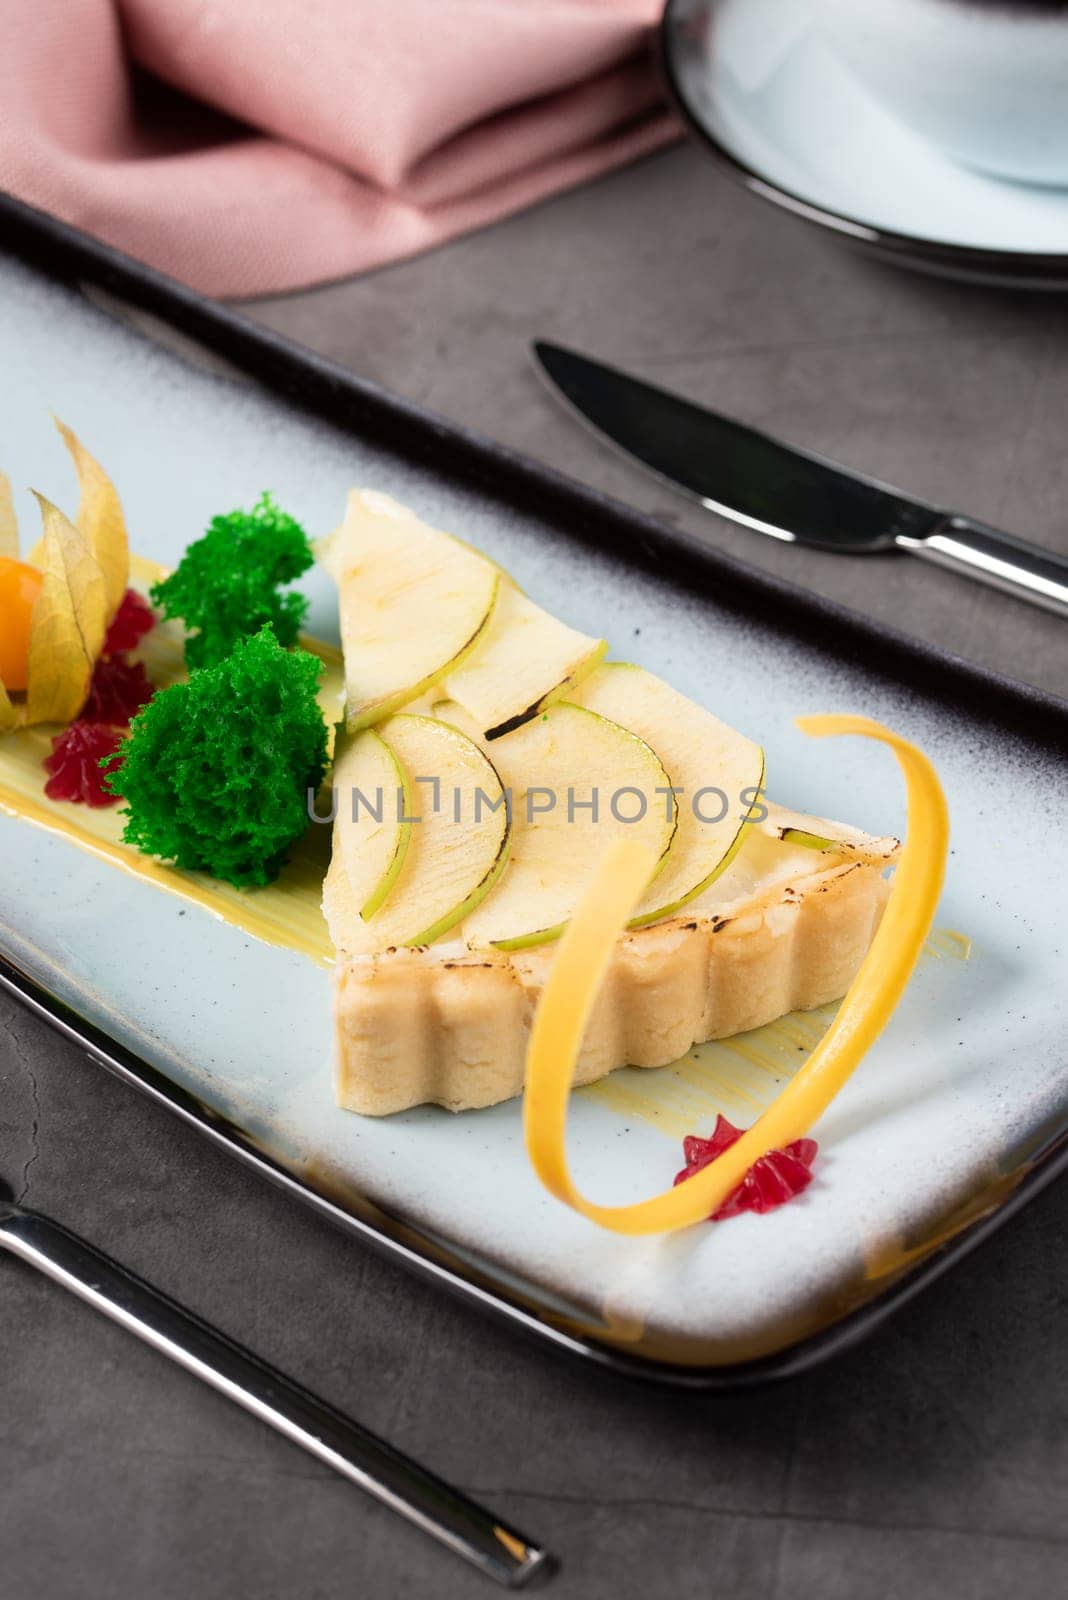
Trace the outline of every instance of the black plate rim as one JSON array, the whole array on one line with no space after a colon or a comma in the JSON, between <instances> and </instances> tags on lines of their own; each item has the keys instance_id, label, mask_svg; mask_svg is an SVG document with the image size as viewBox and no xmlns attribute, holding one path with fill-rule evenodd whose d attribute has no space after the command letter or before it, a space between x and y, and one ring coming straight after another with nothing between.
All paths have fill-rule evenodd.
<instances>
[{"instance_id":1,"label":"black plate rim","mask_svg":"<svg viewBox=\"0 0 1068 1600\"><path fill-rule=\"evenodd\" d=\"M826 229L860 248L900 264L939 275L960 278L987 286L1053 291L1068 289L1068 253L1004 250L932 240L883 228L818 204L792 190L771 181L731 151L706 125L685 94L677 64L678 10L689 0L667 0L658 30L657 51L659 71L673 110L723 171L751 193L810 224ZM724 0L701 0L706 12L711 13Z\"/></svg>"},{"instance_id":2,"label":"black plate rim","mask_svg":"<svg viewBox=\"0 0 1068 1600\"><path fill-rule=\"evenodd\" d=\"M810 1336L768 1356L746 1362L709 1366L676 1364L623 1351L590 1337L580 1336L542 1318L498 1284L493 1288L444 1264L429 1248L419 1249L419 1230L375 1207L374 1220L360 1216L301 1181L252 1142L239 1127L208 1108L149 1063L88 1021L50 992L7 955L0 952L0 987L111 1073L142 1092L266 1180L303 1203L345 1233L416 1275L562 1352L620 1376L678 1388L725 1393L758 1389L795 1377L855 1347L986 1240L1051 1183L1068 1172L1068 1128L1062 1131L1029 1167L1008 1196L937 1248L880 1294Z\"/></svg>"},{"instance_id":3,"label":"black plate rim","mask_svg":"<svg viewBox=\"0 0 1068 1600\"><path fill-rule=\"evenodd\" d=\"M232 361L299 408L329 416L333 425L364 430L397 452L420 457L439 473L477 483L490 497L522 499L527 508L562 522L569 537L600 546L674 581L714 589L720 604L734 604L825 648L833 630L837 656L870 657L875 669L984 724L992 721L1041 748L1068 749L1068 702L977 666L724 555L706 541L659 523L522 455L491 443L254 324L235 310L209 300L56 219L0 193L0 248L67 286L92 283ZM8 954L0 952L0 986L112 1072L350 1234L413 1271L537 1338L599 1367L625 1376L715 1392L746 1390L798 1375L857 1344L998 1229L1038 1192L1068 1169L1068 1129L1036 1157L1007 1198L939 1246L896 1282L817 1333L758 1361L717 1365L675 1365L568 1332L537 1315L497 1282L491 1287L440 1261L440 1249L411 1225L380 1211L369 1221L307 1186L251 1143L241 1132L53 995Z\"/></svg>"}]
</instances>

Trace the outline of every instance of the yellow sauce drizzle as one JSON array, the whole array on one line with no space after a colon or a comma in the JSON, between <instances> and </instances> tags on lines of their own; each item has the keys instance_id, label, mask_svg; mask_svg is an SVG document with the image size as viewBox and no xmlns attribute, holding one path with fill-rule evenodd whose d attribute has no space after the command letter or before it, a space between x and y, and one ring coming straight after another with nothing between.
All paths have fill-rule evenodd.
<instances>
[{"instance_id":1,"label":"yellow sauce drizzle","mask_svg":"<svg viewBox=\"0 0 1068 1600\"><path fill-rule=\"evenodd\" d=\"M64 836L90 853L170 893L202 907L260 940L295 950L326 966L332 964L335 955L321 911L322 882L329 861L331 828L312 825L292 849L289 861L274 884L246 892L202 874L184 872L145 856L121 840L123 820L118 808L95 808L50 800L43 791L47 777L42 764L57 728L47 725L19 730L0 738L0 811ZM161 689L185 676L181 629L161 622L144 640L136 653L144 662L151 681ZM331 646L309 638L300 642L325 662L318 696L329 726L337 720L344 685L340 652ZM131 585L144 592L165 573L163 568L135 556L131 560Z\"/></svg>"},{"instance_id":2,"label":"yellow sauce drizzle","mask_svg":"<svg viewBox=\"0 0 1068 1600\"><path fill-rule=\"evenodd\" d=\"M924 955L936 960L946 960L969 961L972 951L972 940L966 935L954 929L935 929L924 947Z\"/></svg>"},{"instance_id":3,"label":"yellow sauce drizzle","mask_svg":"<svg viewBox=\"0 0 1068 1600\"><path fill-rule=\"evenodd\" d=\"M620 840L607 852L584 899L562 939L534 1021L528 1054L524 1116L527 1150L538 1177L557 1198L610 1231L634 1235L673 1231L703 1220L724 1201L759 1157L804 1135L848 1079L893 1012L927 940L940 895L948 849L949 827L945 798L932 763L918 749L877 722L853 715L800 718L797 726L814 737L858 733L891 747L907 782L908 830L890 900L872 945L833 1022L803 1067L752 1127L724 1154L689 1181L642 1202L608 1207L589 1200L576 1188L568 1169L565 1147L566 1116L575 1062L592 1007L618 937L653 868L649 852L632 840Z\"/></svg>"},{"instance_id":4,"label":"yellow sauce drizzle","mask_svg":"<svg viewBox=\"0 0 1068 1600\"><path fill-rule=\"evenodd\" d=\"M784 1083L793 1077L813 1051L837 1011L837 1002L806 1013L793 1013L746 1033L698 1045L675 1063L653 1070L626 1067L576 1091L581 1098L593 1101L625 1119L648 1124L678 1143L688 1134L704 1132L720 1111L735 1123L752 1120L754 1111L763 1113Z\"/></svg>"}]
</instances>

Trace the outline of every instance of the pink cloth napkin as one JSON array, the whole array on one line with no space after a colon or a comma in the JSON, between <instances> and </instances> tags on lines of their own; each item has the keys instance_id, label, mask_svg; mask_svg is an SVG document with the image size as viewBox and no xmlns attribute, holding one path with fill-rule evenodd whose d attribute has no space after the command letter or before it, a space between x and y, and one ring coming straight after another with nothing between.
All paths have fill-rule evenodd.
<instances>
[{"instance_id":1,"label":"pink cloth napkin","mask_svg":"<svg viewBox=\"0 0 1068 1600\"><path fill-rule=\"evenodd\" d=\"M254 296L360 271L414 253L607 170L667 142L676 131L656 89L647 47L661 0L0 0L0 185L211 294Z\"/></svg>"}]
</instances>

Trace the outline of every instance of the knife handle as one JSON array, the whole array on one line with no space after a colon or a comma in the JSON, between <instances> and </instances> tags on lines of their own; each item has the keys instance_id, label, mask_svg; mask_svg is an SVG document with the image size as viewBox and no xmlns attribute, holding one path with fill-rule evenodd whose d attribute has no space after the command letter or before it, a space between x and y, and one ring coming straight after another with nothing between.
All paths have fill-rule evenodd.
<instances>
[{"instance_id":1,"label":"knife handle","mask_svg":"<svg viewBox=\"0 0 1068 1600\"><path fill-rule=\"evenodd\" d=\"M949 514L926 536L897 535L898 546L946 568L966 573L983 582L1062 615L1068 617L1068 560L985 524L959 514Z\"/></svg>"},{"instance_id":2,"label":"knife handle","mask_svg":"<svg viewBox=\"0 0 1068 1600\"><path fill-rule=\"evenodd\" d=\"M295 1443L506 1588L516 1588L551 1569L548 1554L515 1529L351 1419L333 1409L51 1219L13 1204L0 1204L0 1251L10 1251Z\"/></svg>"}]
</instances>

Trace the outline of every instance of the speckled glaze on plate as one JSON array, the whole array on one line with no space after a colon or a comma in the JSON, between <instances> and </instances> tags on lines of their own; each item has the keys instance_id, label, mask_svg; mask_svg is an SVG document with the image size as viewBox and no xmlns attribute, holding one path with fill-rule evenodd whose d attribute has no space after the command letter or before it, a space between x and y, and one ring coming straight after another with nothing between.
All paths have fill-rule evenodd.
<instances>
[{"instance_id":1,"label":"speckled glaze on plate","mask_svg":"<svg viewBox=\"0 0 1068 1600\"><path fill-rule=\"evenodd\" d=\"M949 933L929 954L883 1039L816 1129L822 1151L817 1180L801 1201L767 1217L746 1216L664 1240L617 1239L563 1209L538 1187L523 1154L518 1103L455 1117L429 1107L377 1121L340 1112L331 1099L329 974L304 956L267 945L22 820L0 814L0 979L117 1070L370 1242L568 1348L643 1374L728 1387L790 1372L858 1337L1062 1167L1068 1110L1063 991L1068 780L1065 707L941 658L742 567L374 391L19 208L5 208L13 254L0 261L0 338L6 385L2 464L18 487L19 516L32 528L31 484L65 504L74 486L47 413L60 410L117 479L137 550L169 564L216 510L248 502L268 485L316 534L334 525L350 484L378 485L502 560L530 592L579 628L597 631L611 602L613 645L766 742L771 789L782 802L888 833L904 830L900 790L888 756L859 742L809 743L793 727L793 716L819 710L857 710L884 719L927 749L940 766L954 817L954 844L940 925L973 941L970 960ZM707 1132L718 1108L745 1122L791 1065L773 1052L760 1080L711 1064L699 1089L672 1072L614 1074L611 1090L576 1095L570 1124L574 1168L587 1190L615 1201L660 1189L679 1167L679 1116ZM337 637L331 587L317 574L309 581L312 632Z\"/></svg>"}]
</instances>

